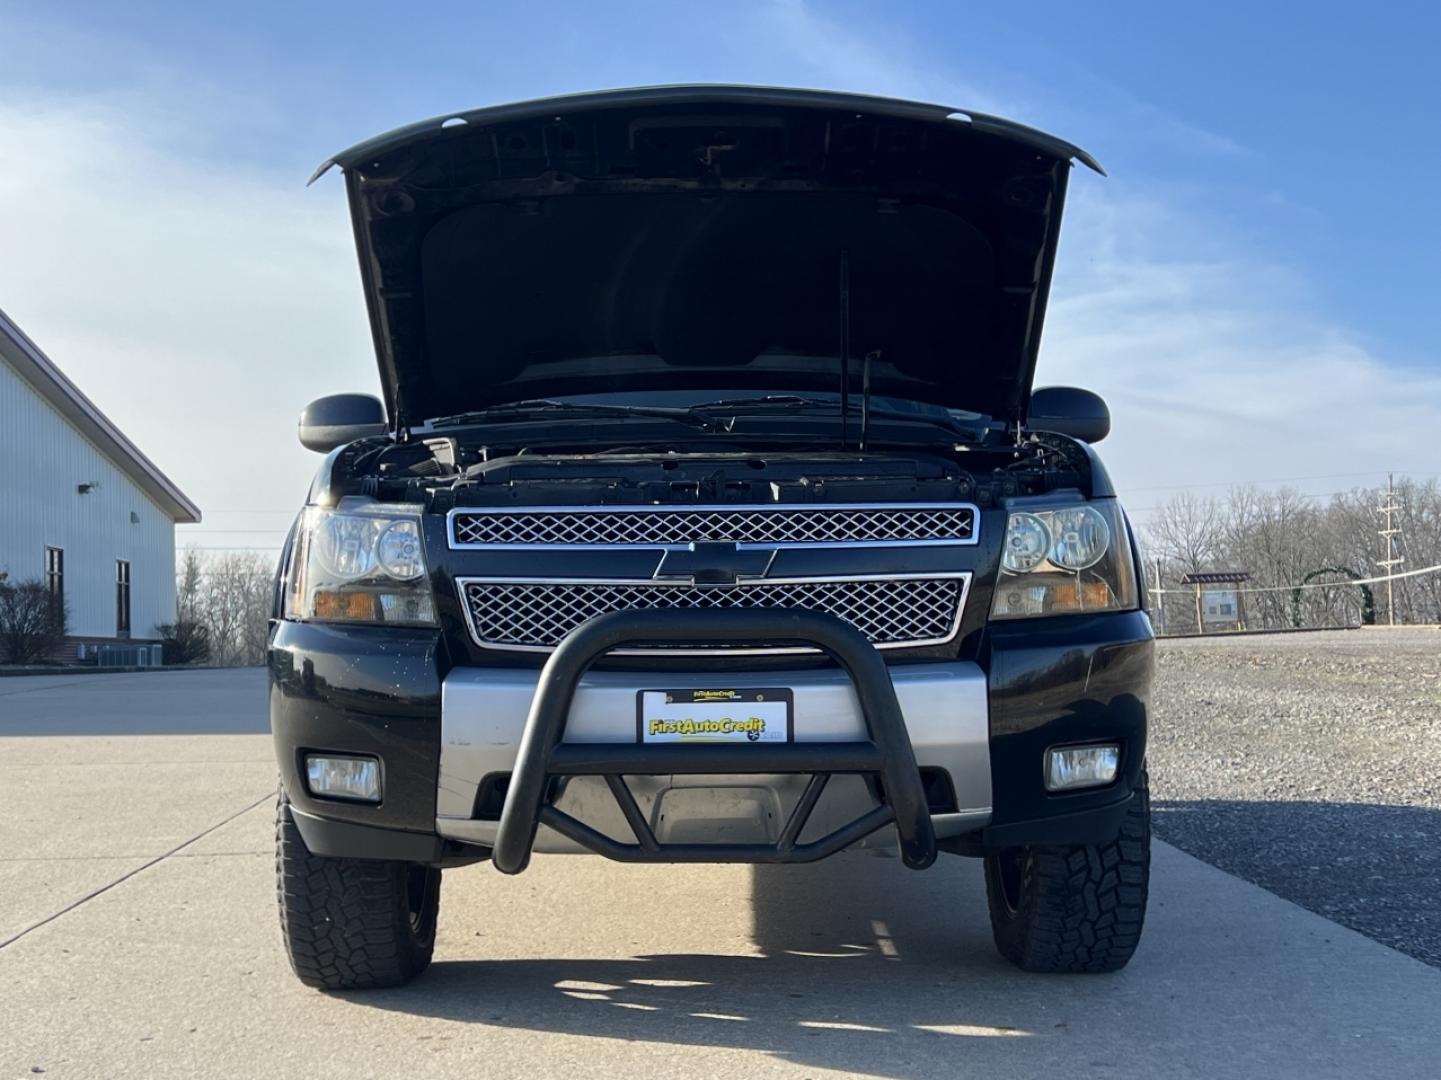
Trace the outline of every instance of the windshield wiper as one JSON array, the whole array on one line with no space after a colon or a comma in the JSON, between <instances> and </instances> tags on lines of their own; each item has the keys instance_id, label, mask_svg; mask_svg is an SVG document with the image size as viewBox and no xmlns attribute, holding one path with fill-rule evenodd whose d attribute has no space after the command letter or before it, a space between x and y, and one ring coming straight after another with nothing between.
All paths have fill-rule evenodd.
<instances>
[{"instance_id":1,"label":"windshield wiper","mask_svg":"<svg viewBox=\"0 0 1441 1080\"><path fill-rule=\"evenodd\" d=\"M724 431L727 423L690 408L572 402L549 399L528 399L431 419L429 423L434 426L442 426L481 422L492 419L522 417L535 414L616 417L643 417L670 420L708 431Z\"/></svg>"},{"instance_id":2,"label":"windshield wiper","mask_svg":"<svg viewBox=\"0 0 1441 1080\"><path fill-rule=\"evenodd\" d=\"M841 406L835 400L783 394L758 397L725 399L702 403L691 407L694 412L705 414L730 411L738 414L751 411L829 412L841 416ZM916 412L872 404L868 407L870 416L892 420L918 422L943 429L968 441L981 441L989 427L986 417L979 417L972 425L968 425L948 413Z\"/></svg>"},{"instance_id":3,"label":"windshield wiper","mask_svg":"<svg viewBox=\"0 0 1441 1080\"><path fill-rule=\"evenodd\" d=\"M687 407L677 407L575 402L552 399L528 399L430 419L429 423L436 427L484 422L490 420L524 419L532 416L553 417L578 416L623 418L642 417L673 421L710 433L731 433L735 417L742 414L769 412L807 413L824 412L841 416L840 405L834 400L789 394L720 399ZM916 422L940 429L962 440L974 442L982 440L989 426L984 417L969 426L946 412L915 412L871 404L870 416L896 421Z\"/></svg>"}]
</instances>

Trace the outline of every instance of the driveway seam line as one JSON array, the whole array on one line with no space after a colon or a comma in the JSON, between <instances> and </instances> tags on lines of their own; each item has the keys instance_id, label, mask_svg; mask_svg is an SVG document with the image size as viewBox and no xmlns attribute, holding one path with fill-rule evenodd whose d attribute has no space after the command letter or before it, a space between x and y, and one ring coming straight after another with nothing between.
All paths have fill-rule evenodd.
<instances>
[{"instance_id":1,"label":"driveway seam line","mask_svg":"<svg viewBox=\"0 0 1441 1080\"><path fill-rule=\"evenodd\" d=\"M16 690L0 691L0 697L17 696L25 694L42 692L65 686L75 685L83 680L76 678L71 678L66 681L58 683L54 683L41 687L26 687Z\"/></svg>"},{"instance_id":2,"label":"driveway seam line","mask_svg":"<svg viewBox=\"0 0 1441 1080\"><path fill-rule=\"evenodd\" d=\"M95 889L61 909L10 936L0 942L0 950L5 949L33 931L48 924L137 875L174 855L262 804L273 795L266 793L247 805L165 852L155 857L108 883Z\"/></svg>"}]
</instances>

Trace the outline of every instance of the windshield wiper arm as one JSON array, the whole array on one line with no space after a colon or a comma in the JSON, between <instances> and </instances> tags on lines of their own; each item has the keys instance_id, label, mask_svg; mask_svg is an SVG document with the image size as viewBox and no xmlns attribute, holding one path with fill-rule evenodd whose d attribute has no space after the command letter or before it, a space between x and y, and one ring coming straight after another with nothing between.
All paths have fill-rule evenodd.
<instances>
[{"instance_id":1,"label":"windshield wiper arm","mask_svg":"<svg viewBox=\"0 0 1441 1080\"><path fill-rule=\"evenodd\" d=\"M431 419L431 425L440 426L479 422L494 418L550 413L610 417L643 417L670 420L708 431L725 429L726 425L720 420L689 408L573 402L550 399L528 399Z\"/></svg>"},{"instance_id":2,"label":"windshield wiper arm","mask_svg":"<svg viewBox=\"0 0 1441 1080\"><path fill-rule=\"evenodd\" d=\"M691 407L696 413L711 413L733 409L737 415L747 411L811 411L822 410L841 415L841 408L835 400L794 395L769 395L764 397L725 399L703 403ZM988 429L987 418L980 418L970 426L948 413L914 412L870 404L869 416L893 420L918 422L934 426L971 441L980 441Z\"/></svg>"}]
</instances>

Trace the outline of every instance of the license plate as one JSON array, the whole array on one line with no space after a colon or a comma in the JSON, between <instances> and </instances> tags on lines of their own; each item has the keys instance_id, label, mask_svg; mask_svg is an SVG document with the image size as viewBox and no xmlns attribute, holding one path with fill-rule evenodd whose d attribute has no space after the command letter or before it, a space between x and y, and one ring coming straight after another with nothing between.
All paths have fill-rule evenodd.
<instances>
[{"instance_id":1,"label":"license plate","mask_svg":"<svg viewBox=\"0 0 1441 1080\"><path fill-rule=\"evenodd\" d=\"M792 737L793 694L787 688L731 689L703 688L678 690L640 690L637 695L637 723L638 741L644 743L707 742L773 743L790 741Z\"/></svg>"}]
</instances>

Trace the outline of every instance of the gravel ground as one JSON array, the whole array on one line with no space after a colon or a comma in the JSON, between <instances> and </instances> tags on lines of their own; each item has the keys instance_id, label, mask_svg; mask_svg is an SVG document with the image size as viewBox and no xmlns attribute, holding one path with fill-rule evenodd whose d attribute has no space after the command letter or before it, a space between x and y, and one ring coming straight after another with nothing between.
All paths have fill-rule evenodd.
<instances>
[{"instance_id":1,"label":"gravel ground","mask_svg":"<svg viewBox=\"0 0 1441 1080\"><path fill-rule=\"evenodd\" d=\"M1160 645L1149 755L1159 837L1229 872L1430 964L1441 968L1441 629L1366 630L1162 641Z\"/></svg>"}]
</instances>

